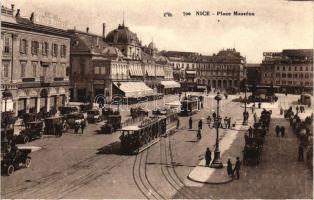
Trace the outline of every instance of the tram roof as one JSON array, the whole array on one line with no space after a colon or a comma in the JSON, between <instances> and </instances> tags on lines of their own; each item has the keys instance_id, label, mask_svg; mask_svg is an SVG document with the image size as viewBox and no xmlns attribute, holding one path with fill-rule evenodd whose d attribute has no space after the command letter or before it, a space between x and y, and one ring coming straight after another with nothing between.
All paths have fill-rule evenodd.
<instances>
[{"instance_id":1,"label":"tram roof","mask_svg":"<svg viewBox=\"0 0 314 200\"><path fill-rule=\"evenodd\" d=\"M120 131L136 131L142 129L138 127L139 126L133 125L131 126L127 126L120 129Z\"/></svg>"}]
</instances>

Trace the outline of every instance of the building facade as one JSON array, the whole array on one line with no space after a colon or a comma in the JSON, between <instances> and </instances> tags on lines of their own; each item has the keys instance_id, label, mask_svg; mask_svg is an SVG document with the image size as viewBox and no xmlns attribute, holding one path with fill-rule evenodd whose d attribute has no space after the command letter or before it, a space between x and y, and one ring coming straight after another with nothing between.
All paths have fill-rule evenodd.
<instances>
[{"instance_id":1,"label":"building facade","mask_svg":"<svg viewBox=\"0 0 314 200\"><path fill-rule=\"evenodd\" d=\"M14 5L10 8L2 6L1 11L1 41L3 45L2 52L2 59L1 90L9 93L13 104L13 109L16 115L21 115L28 112L37 113L41 111L46 112L65 104L69 99L69 74L68 74L70 59L70 37L67 31L34 23L34 13L28 18L21 17L19 8L15 14Z\"/></svg>"},{"instance_id":2,"label":"building facade","mask_svg":"<svg viewBox=\"0 0 314 200\"><path fill-rule=\"evenodd\" d=\"M85 32L74 30L68 30L72 37L71 48L71 101L97 101L97 99L105 99L106 102L111 102L117 96L124 96L128 98L134 98L147 96L156 94L161 81L169 80L173 78L172 69L169 65L168 59L158 54L158 50L152 42L147 46L142 46L135 33L131 32L124 24L118 26L118 28L109 32L106 37L105 30L106 26L103 23L103 35L101 36L89 33L88 27ZM174 87L181 87L177 85Z\"/></svg>"},{"instance_id":3,"label":"building facade","mask_svg":"<svg viewBox=\"0 0 314 200\"><path fill-rule=\"evenodd\" d=\"M261 83L261 68L260 64L247 64L247 84L250 85L260 85Z\"/></svg>"},{"instance_id":4,"label":"building facade","mask_svg":"<svg viewBox=\"0 0 314 200\"><path fill-rule=\"evenodd\" d=\"M207 56L191 52L164 52L164 55L167 56L174 71L174 79L180 81L184 86L187 90L200 90L208 88L213 88L226 89L230 87L235 87L240 88L240 83L244 80L245 74L246 58L242 56L234 49L229 49L225 50L221 50L217 55Z\"/></svg>"},{"instance_id":5,"label":"building facade","mask_svg":"<svg viewBox=\"0 0 314 200\"><path fill-rule=\"evenodd\" d=\"M313 89L313 49L288 49L281 52L264 52L263 56L264 56L261 66L261 73L262 77L260 82L265 85L273 85L279 87L279 90L283 91L301 93L299 92L307 91L312 93Z\"/></svg>"}]
</instances>

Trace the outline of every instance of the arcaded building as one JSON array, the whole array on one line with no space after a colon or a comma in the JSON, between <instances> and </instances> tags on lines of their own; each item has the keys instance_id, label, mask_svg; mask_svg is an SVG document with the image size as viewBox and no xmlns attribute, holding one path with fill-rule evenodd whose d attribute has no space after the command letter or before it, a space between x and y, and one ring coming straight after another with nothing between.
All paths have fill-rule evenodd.
<instances>
[{"instance_id":1,"label":"arcaded building","mask_svg":"<svg viewBox=\"0 0 314 200\"><path fill-rule=\"evenodd\" d=\"M3 45L2 52L1 75L2 107L2 111L14 110L16 115L20 115L28 112L37 113L41 111L49 111L53 108L66 104L69 99L69 78L70 52L70 35L64 30L34 23L34 14L27 18L21 16L21 10L15 11L13 4L10 8L2 6L1 11L1 41Z\"/></svg>"}]
</instances>

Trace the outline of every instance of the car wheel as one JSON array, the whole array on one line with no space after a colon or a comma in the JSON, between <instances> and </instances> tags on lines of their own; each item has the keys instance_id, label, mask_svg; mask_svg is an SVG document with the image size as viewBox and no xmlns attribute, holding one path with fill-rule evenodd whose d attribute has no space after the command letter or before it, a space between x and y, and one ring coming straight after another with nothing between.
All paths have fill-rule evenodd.
<instances>
[{"instance_id":1,"label":"car wheel","mask_svg":"<svg viewBox=\"0 0 314 200\"><path fill-rule=\"evenodd\" d=\"M23 141L24 145L25 144L29 142L29 137L28 136L24 136Z\"/></svg>"},{"instance_id":2,"label":"car wheel","mask_svg":"<svg viewBox=\"0 0 314 200\"><path fill-rule=\"evenodd\" d=\"M7 169L7 175L9 176L14 173L15 169L13 165L9 165Z\"/></svg>"},{"instance_id":3,"label":"car wheel","mask_svg":"<svg viewBox=\"0 0 314 200\"><path fill-rule=\"evenodd\" d=\"M30 158L26 158L25 162L25 166L26 168L30 167L31 161L31 159Z\"/></svg>"}]
</instances>

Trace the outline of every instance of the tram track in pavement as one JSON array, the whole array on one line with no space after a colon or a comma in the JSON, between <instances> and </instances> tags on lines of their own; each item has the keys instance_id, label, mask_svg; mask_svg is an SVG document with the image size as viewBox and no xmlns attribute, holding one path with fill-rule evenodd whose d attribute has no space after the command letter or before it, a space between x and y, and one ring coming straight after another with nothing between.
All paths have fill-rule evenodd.
<instances>
[{"instance_id":1,"label":"tram track in pavement","mask_svg":"<svg viewBox=\"0 0 314 200\"><path fill-rule=\"evenodd\" d=\"M149 153L151 146L149 146L149 147L142 151L138 154L135 157L132 173L135 184L141 193L148 199L168 199L158 191L152 184L148 177L147 172L147 161ZM144 156L145 152L146 154L145 158ZM144 158L144 163L143 160L143 156Z\"/></svg>"},{"instance_id":2,"label":"tram track in pavement","mask_svg":"<svg viewBox=\"0 0 314 200\"><path fill-rule=\"evenodd\" d=\"M173 159L172 150L170 152L170 146L169 147L169 151L168 153L167 146L167 139L165 138L160 140L160 154L161 172L165 179L173 189L185 199L193 199L200 198L199 195L194 192L190 189L188 187L179 176L175 170L173 163L174 163ZM169 140L170 135L167 135L167 136ZM168 143L168 145L171 145L171 143ZM168 160L168 156L170 157Z\"/></svg>"}]
</instances>

